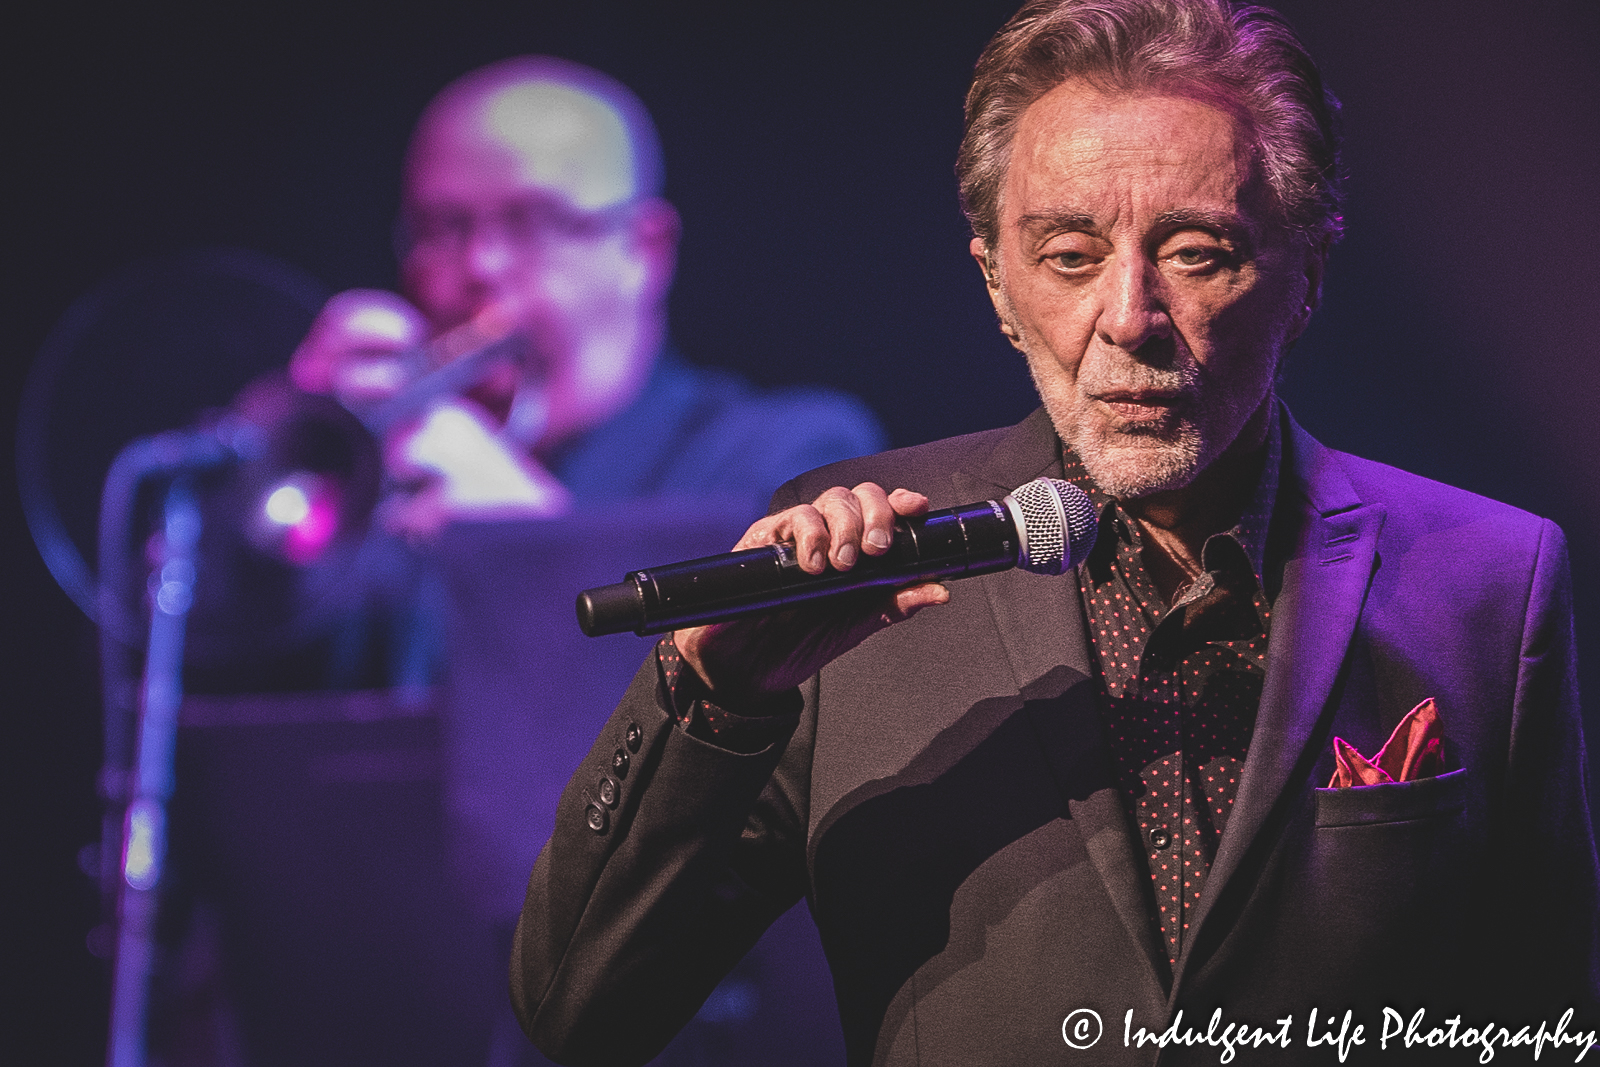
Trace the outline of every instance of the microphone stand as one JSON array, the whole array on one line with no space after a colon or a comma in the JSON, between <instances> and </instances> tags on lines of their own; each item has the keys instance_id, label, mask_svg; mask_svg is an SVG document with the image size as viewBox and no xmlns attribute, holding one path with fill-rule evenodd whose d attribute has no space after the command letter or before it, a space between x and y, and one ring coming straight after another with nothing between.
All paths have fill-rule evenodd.
<instances>
[{"instance_id":1,"label":"microphone stand","mask_svg":"<svg viewBox=\"0 0 1600 1067\"><path fill-rule=\"evenodd\" d=\"M188 615L194 599L195 564L202 518L194 490L193 475L258 453L262 445L260 428L227 420L211 431L179 430L138 439L124 448L110 467L102 495L99 536L99 613L105 747L98 787L105 802L100 856L102 894L114 928L112 1000L107 1052L107 1067L145 1067L149 986L156 948L155 930L167 844L167 803L174 790L174 760ZM445 338L449 363L424 374L395 396L355 416L378 441L401 422L418 414L435 398L468 389L496 361L522 359L528 343L519 333L484 338L477 324ZM151 585L152 607L141 679L130 678L128 649L137 639L124 600L133 577L126 558L141 486L156 475L170 478L164 503L162 554ZM546 414L542 388L519 390L516 428L537 435Z\"/></svg>"},{"instance_id":2,"label":"microphone stand","mask_svg":"<svg viewBox=\"0 0 1600 1067\"><path fill-rule=\"evenodd\" d=\"M202 519L192 486L192 473L228 461L229 451L211 435L177 432L141 439L124 449L110 470L102 500L101 545L102 670L106 697L107 738L100 788L108 804L101 852L103 890L115 903L115 937L107 1067L145 1067L150 976L155 952L155 928L166 855L167 803L174 788L174 763L187 619L193 600L196 555ZM142 677L138 685L137 729L128 730L133 687L115 630L125 608L118 598L128 590L123 560L138 490L147 477L159 473L172 475L164 503L161 560L151 582L153 602Z\"/></svg>"}]
</instances>

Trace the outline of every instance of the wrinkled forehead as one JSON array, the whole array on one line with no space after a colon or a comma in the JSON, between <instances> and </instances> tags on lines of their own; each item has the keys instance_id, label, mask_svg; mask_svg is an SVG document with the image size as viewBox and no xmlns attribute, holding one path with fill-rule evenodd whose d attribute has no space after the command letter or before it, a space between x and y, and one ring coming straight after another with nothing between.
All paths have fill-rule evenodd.
<instances>
[{"instance_id":1,"label":"wrinkled forehead","mask_svg":"<svg viewBox=\"0 0 1600 1067\"><path fill-rule=\"evenodd\" d=\"M407 164L406 195L413 205L444 201L470 202L525 193L555 195L579 210L593 211L628 201L636 195L638 160L626 124L618 108L598 94L554 80L522 80L437 100L424 115L413 138Z\"/></svg>"}]
</instances>

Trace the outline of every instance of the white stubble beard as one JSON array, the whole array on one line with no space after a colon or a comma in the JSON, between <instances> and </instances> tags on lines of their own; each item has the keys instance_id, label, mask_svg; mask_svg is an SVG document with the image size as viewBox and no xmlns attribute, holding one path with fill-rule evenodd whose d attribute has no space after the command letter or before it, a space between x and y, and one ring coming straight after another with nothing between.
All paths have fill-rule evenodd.
<instances>
[{"instance_id":1,"label":"white stubble beard","mask_svg":"<svg viewBox=\"0 0 1600 1067\"><path fill-rule=\"evenodd\" d=\"M1054 365L1048 355L1041 357L1029 352L1029 370L1059 437L1082 463L1089 476L1104 493L1118 499L1133 499L1186 485L1207 465L1203 434L1184 412L1174 422L1158 429L1141 426L1118 428L1089 408L1097 402L1080 393L1071 396L1058 377L1052 378L1046 373Z\"/></svg>"},{"instance_id":2,"label":"white stubble beard","mask_svg":"<svg viewBox=\"0 0 1600 1067\"><path fill-rule=\"evenodd\" d=\"M1127 500L1182 487L1194 479L1217 456L1209 454L1203 432L1192 418L1193 406L1177 415L1175 422L1159 428L1134 426L1118 429L1092 408L1098 403L1088 394L1102 388L1179 390L1192 397L1199 397L1199 373L1191 357L1168 369L1135 362L1113 382L1085 378L1081 364L1075 384L1065 382L1055 357L1032 343L1022 328L1002 285L997 306L1003 323L1026 358L1031 376L1060 439L1075 454L1099 489L1111 497Z\"/></svg>"}]
</instances>

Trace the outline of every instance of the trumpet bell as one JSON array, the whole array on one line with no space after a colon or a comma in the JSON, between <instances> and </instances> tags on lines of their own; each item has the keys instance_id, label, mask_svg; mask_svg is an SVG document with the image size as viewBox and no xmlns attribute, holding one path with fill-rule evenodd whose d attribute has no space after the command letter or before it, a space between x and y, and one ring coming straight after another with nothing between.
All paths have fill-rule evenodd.
<instances>
[{"instance_id":1,"label":"trumpet bell","mask_svg":"<svg viewBox=\"0 0 1600 1067\"><path fill-rule=\"evenodd\" d=\"M289 652L320 637L360 607L364 595L359 557L380 492L382 464L378 443L354 416L329 397L300 392L278 374L250 384L213 430L238 459L200 480L199 490L202 531L197 554L194 604L190 616L186 661L210 667L256 662Z\"/></svg>"}]
</instances>

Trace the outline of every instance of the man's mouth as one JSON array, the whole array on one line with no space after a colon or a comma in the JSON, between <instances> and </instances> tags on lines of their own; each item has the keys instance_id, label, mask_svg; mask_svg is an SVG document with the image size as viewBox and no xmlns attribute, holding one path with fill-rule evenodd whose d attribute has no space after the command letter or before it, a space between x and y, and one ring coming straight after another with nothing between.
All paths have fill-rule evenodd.
<instances>
[{"instance_id":1,"label":"man's mouth","mask_svg":"<svg viewBox=\"0 0 1600 1067\"><path fill-rule=\"evenodd\" d=\"M1166 419L1184 404L1185 396L1179 392L1157 391L1107 391L1093 397L1107 406L1119 419L1133 423L1150 423Z\"/></svg>"}]
</instances>

